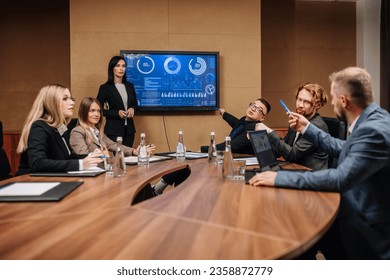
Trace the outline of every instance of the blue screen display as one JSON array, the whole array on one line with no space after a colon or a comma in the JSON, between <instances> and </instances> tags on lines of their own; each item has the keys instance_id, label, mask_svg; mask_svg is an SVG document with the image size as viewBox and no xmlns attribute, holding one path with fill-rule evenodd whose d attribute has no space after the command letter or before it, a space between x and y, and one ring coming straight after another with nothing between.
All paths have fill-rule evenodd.
<instances>
[{"instance_id":1,"label":"blue screen display","mask_svg":"<svg viewBox=\"0 0 390 280\"><path fill-rule=\"evenodd\" d=\"M218 69L219 59L219 52L179 52L169 51L165 52L159 51L120 51L126 61L126 77L128 81L134 84L138 101L139 110L151 111L166 110L216 110L219 105L219 73Z\"/></svg>"}]
</instances>

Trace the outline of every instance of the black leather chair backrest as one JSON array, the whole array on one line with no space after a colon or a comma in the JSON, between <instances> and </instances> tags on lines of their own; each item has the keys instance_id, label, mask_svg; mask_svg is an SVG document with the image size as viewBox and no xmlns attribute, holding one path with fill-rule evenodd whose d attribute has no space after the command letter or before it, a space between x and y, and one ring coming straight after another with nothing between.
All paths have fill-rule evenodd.
<instances>
[{"instance_id":1,"label":"black leather chair backrest","mask_svg":"<svg viewBox=\"0 0 390 280\"><path fill-rule=\"evenodd\" d=\"M3 148L3 128L1 120L0 123L0 148Z\"/></svg>"},{"instance_id":2,"label":"black leather chair backrest","mask_svg":"<svg viewBox=\"0 0 390 280\"><path fill-rule=\"evenodd\" d=\"M4 149L3 148L3 128L1 120L0 123L0 180L3 180L11 177L10 172L11 174L11 170L8 158L6 153Z\"/></svg>"},{"instance_id":3,"label":"black leather chair backrest","mask_svg":"<svg viewBox=\"0 0 390 280\"><path fill-rule=\"evenodd\" d=\"M322 117L324 121L327 125L328 126L329 134L334 137L344 140L346 139L347 131L347 127L345 122L341 121L336 118L328 117Z\"/></svg>"},{"instance_id":4,"label":"black leather chair backrest","mask_svg":"<svg viewBox=\"0 0 390 280\"><path fill-rule=\"evenodd\" d=\"M340 139L345 140L347 135L347 126L345 122L341 121L336 118L328 117L322 117L324 121L327 125L328 126L329 134L334 137ZM330 156L329 155L328 166L330 168L335 167L337 162L337 159Z\"/></svg>"},{"instance_id":5,"label":"black leather chair backrest","mask_svg":"<svg viewBox=\"0 0 390 280\"><path fill-rule=\"evenodd\" d=\"M78 118L72 118L68 124L67 127L69 132L71 132L72 129L77 126Z\"/></svg>"},{"instance_id":6,"label":"black leather chair backrest","mask_svg":"<svg viewBox=\"0 0 390 280\"><path fill-rule=\"evenodd\" d=\"M72 129L76 127L77 126L78 118L72 118L68 124L67 126L68 130L65 132L64 137L68 143L69 145L70 132L71 134Z\"/></svg>"}]
</instances>

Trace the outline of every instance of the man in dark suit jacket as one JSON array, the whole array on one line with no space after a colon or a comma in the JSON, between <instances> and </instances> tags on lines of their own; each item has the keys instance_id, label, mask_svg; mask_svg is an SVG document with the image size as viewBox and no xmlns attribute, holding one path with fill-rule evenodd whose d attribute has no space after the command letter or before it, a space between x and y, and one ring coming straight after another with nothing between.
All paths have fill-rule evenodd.
<instances>
[{"instance_id":1,"label":"man in dark suit jacket","mask_svg":"<svg viewBox=\"0 0 390 280\"><path fill-rule=\"evenodd\" d=\"M290 126L301 132L304 136L329 154L338 158L337 168L303 173L282 171L277 173L273 172L266 172L258 174L250 180L250 184L261 186L273 186L307 190L340 192L341 198L338 218L341 235L348 257L352 259L390 259L390 186L390 114L373 102L371 76L363 69L356 67L350 67L330 75L332 103L336 114L348 122L350 135L346 141L334 138L312 124L300 114L292 113L290 120Z\"/></svg>"},{"instance_id":2,"label":"man in dark suit jacket","mask_svg":"<svg viewBox=\"0 0 390 280\"><path fill-rule=\"evenodd\" d=\"M284 139L279 136L279 134L262 123L256 124L256 130L267 130L273 150L278 157L281 156L287 161L300 164L315 170L325 169L328 168L328 155L314 144L303 137L302 135L291 128L289 128L288 132ZM318 127L323 131L328 132L328 128L326 124L318 113L318 110L326 104L328 99L326 91L319 84L307 83L300 86L295 93L296 100L295 109L296 107L296 112L304 116L314 125Z\"/></svg>"},{"instance_id":3,"label":"man in dark suit jacket","mask_svg":"<svg viewBox=\"0 0 390 280\"><path fill-rule=\"evenodd\" d=\"M246 110L246 115L239 119L232 115L226 112L225 109L218 109L222 117L232 128L232 129L229 135L231 138L231 148L233 153L250 154L254 154L251 144L247 136L247 132L255 130L255 126L266 118L266 115L270 112L271 108L270 104L263 98L260 98L255 101L251 102ZM225 142L216 145L217 150L225 150ZM208 152L208 146L202 146L201 149L202 152Z\"/></svg>"}]
</instances>

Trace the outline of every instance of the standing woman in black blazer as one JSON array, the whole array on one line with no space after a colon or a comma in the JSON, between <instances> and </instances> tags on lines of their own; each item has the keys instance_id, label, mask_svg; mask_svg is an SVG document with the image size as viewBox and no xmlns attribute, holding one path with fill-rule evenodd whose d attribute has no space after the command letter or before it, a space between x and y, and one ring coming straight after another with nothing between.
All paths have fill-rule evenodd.
<instances>
[{"instance_id":1,"label":"standing woman in black blazer","mask_svg":"<svg viewBox=\"0 0 390 280\"><path fill-rule=\"evenodd\" d=\"M119 135L123 138L123 144L129 147L133 147L135 132L136 132L133 119L137 106L137 100L134 85L126 80L126 76L125 72L126 68L126 63L123 57L119 56L113 56L108 65L108 81L100 86L97 98L104 108L103 109L103 114L106 118L105 134L114 142Z\"/></svg>"},{"instance_id":2,"label":"standing woman in black blazer","mask_svg":"<svg viewBox=\"0 0 390 280\"><path fill-rule=\"evenodd\" d=\"M74 106L75 102L69 90L63 86L54 84L43 87L36 98L26 119L21 135L17 150L21 155L21 159L18 171L16 175L20 175L32 172L62 172L82 170L91 167L97 166L102 160L99 156L103 155L100 151L96 151L83 158L82 158L71 153L68 142L67 125L73 114Z\"/></svg>"}]
</instances>

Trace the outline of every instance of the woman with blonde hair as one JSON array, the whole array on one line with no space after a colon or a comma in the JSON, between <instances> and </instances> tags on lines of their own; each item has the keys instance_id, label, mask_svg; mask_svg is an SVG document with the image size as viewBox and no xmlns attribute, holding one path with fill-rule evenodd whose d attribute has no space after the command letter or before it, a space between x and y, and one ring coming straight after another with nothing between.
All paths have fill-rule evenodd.
<instances>
[{"instance_id":1,"label":"woman with blonde hair","mask_svg":"<svg viewBox=\"0 0 390 280\"><path fill-rule=\"evenodd\" d=\"M61 85L54 84L43 87L40 91L34 102L32 107L25 121L20 140L18 145L17 152L21 154L21 159L18 171L16 175L20 175L32 172L63 172L81 170L95 166L103 160L98 157L103 154L98 151L82 159L71 153L67 141L66 126L73 114L74 104L74 99L68 89Z\"/></svg>"}]
</instances>

